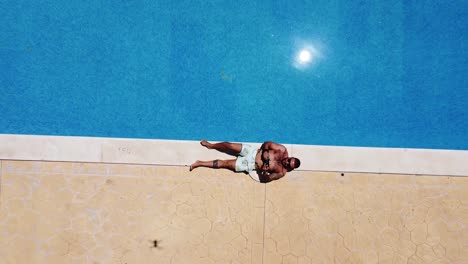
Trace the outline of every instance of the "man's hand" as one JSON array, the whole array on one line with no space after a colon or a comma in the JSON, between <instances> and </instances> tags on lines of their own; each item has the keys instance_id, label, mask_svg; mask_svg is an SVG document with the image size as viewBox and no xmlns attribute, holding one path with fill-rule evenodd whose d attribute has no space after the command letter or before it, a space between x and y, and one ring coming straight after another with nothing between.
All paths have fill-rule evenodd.
<instances>
[{"instance_id":1,"label":"man's hand","mask_svg":"<svg viewBox=\"0 0 468 264\"><path fill-rule=\"evenodd\" d=\"M269 175L269 173L268 172L263 170L258 170L260 171L257 171L258 176L259 174L259 179L261 183L266 183L271 181Z\"/></svg>"},{"instance_id":2,"label":"man's hand","mask_svg":"<svg viewBox=\"0 0 468 264\"><path fill-rule=\"evenodd\" d=\"M261 176L266 177L270 175L270 171L269 173L266 169L265 171L262 167L262 170L256 172Z\"/></svg>"}]
</instances>

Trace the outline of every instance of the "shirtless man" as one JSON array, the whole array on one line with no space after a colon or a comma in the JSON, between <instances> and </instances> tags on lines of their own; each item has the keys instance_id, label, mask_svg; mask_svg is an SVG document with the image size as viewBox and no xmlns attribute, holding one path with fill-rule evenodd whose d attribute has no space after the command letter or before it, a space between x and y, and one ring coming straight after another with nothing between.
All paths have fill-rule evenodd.
<instances>
[{"instance_id":1,"label":"shirtless man","mask_svg":"<svg viewBox=\"0 0 468 264\"><path fill-rule=\"evenodd\" d=\"M228 169L237 172L243 171L248 173L255 170L259 176L260 182L264 183L280 179L288 172L299 167L300 165L300 160L296 158L288 156L287 149L282 145L268 141L263 143L261 147L257 150L251 145L226 142L215 143L211 143L205 140L203 140L199 143L209 149L216 149L216 150L237 156L237 159L225 160L201 161L198 160L190 166L190 171L199 167L218 168Z\"/></svg>"}]
</instances>

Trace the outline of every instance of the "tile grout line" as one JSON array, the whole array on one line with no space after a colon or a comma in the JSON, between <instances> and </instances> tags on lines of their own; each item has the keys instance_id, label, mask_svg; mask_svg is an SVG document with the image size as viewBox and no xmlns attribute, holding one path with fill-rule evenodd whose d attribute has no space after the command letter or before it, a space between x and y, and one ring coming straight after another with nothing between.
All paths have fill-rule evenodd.
<instances>
[{"instance_id":1,"label":"tile grout line","mask_svg":"<svg viewBox=\"0 0 468 264\"><path fill-rule=\"evenodd\" d=\"M263 230L263 235L262 252L262 264L264 264L264 260L265 244L265 238L266 220L266 198L267 188L267 184L264 184L264 213Z\"/></svg>"}]
</instances>

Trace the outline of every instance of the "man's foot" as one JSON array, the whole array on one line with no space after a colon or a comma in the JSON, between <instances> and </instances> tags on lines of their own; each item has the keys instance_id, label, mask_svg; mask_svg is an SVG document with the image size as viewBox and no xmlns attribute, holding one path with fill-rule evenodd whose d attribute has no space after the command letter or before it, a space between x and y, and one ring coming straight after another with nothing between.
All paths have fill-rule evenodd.
<instances>
[{"instance_id":1,"label":"man's foot","mask_svg":"<svg viewBox=\"0 0 468 264\"><path fill-rule=\"evenodd\" d=\"M201 162L197 160L196 162L191 165L190 166L190 171L191 171L199 167L201 165L199 163Z\"/></svg>"},{"instance_id":2,"label":"man's foot","mask_svg":"<svg viewBox=\"0 0 468 264\"><path fill-rule=\"evenodd\" d=\"M205 147L209 149L211 149L211 143L207 142L209 141L203 139L203 140L200 141L200 144Z\"/></svg>"}]
</instances>

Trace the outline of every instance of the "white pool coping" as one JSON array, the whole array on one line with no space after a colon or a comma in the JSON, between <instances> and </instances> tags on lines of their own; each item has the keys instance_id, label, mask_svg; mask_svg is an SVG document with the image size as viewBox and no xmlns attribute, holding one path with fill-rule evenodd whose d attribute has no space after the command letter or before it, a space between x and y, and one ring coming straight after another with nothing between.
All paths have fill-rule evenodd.
<instances>
[{"instance_id":1,"label":"white pool coping","mask_svg":"<svg viewBox=\"0 0 468 264\"><path fill-rule=\"evenodd\" d=\"M201 146L198 141L159 140L149 139L133 139L111 138L25 135L0 134L0 160L21 160L44 161L79 162L158 165L188 166L196 160L229 159L234 157L213 150L209 150ZM300 158L301 164L299 170L312 171L354 172L365 173L405 174L452 176L468 176L468 151L427 149L381 148L299 145L284 144L287 148L290 155ZM257 145L261 143L249 143Z\"/></svg>"}]
</instances>

